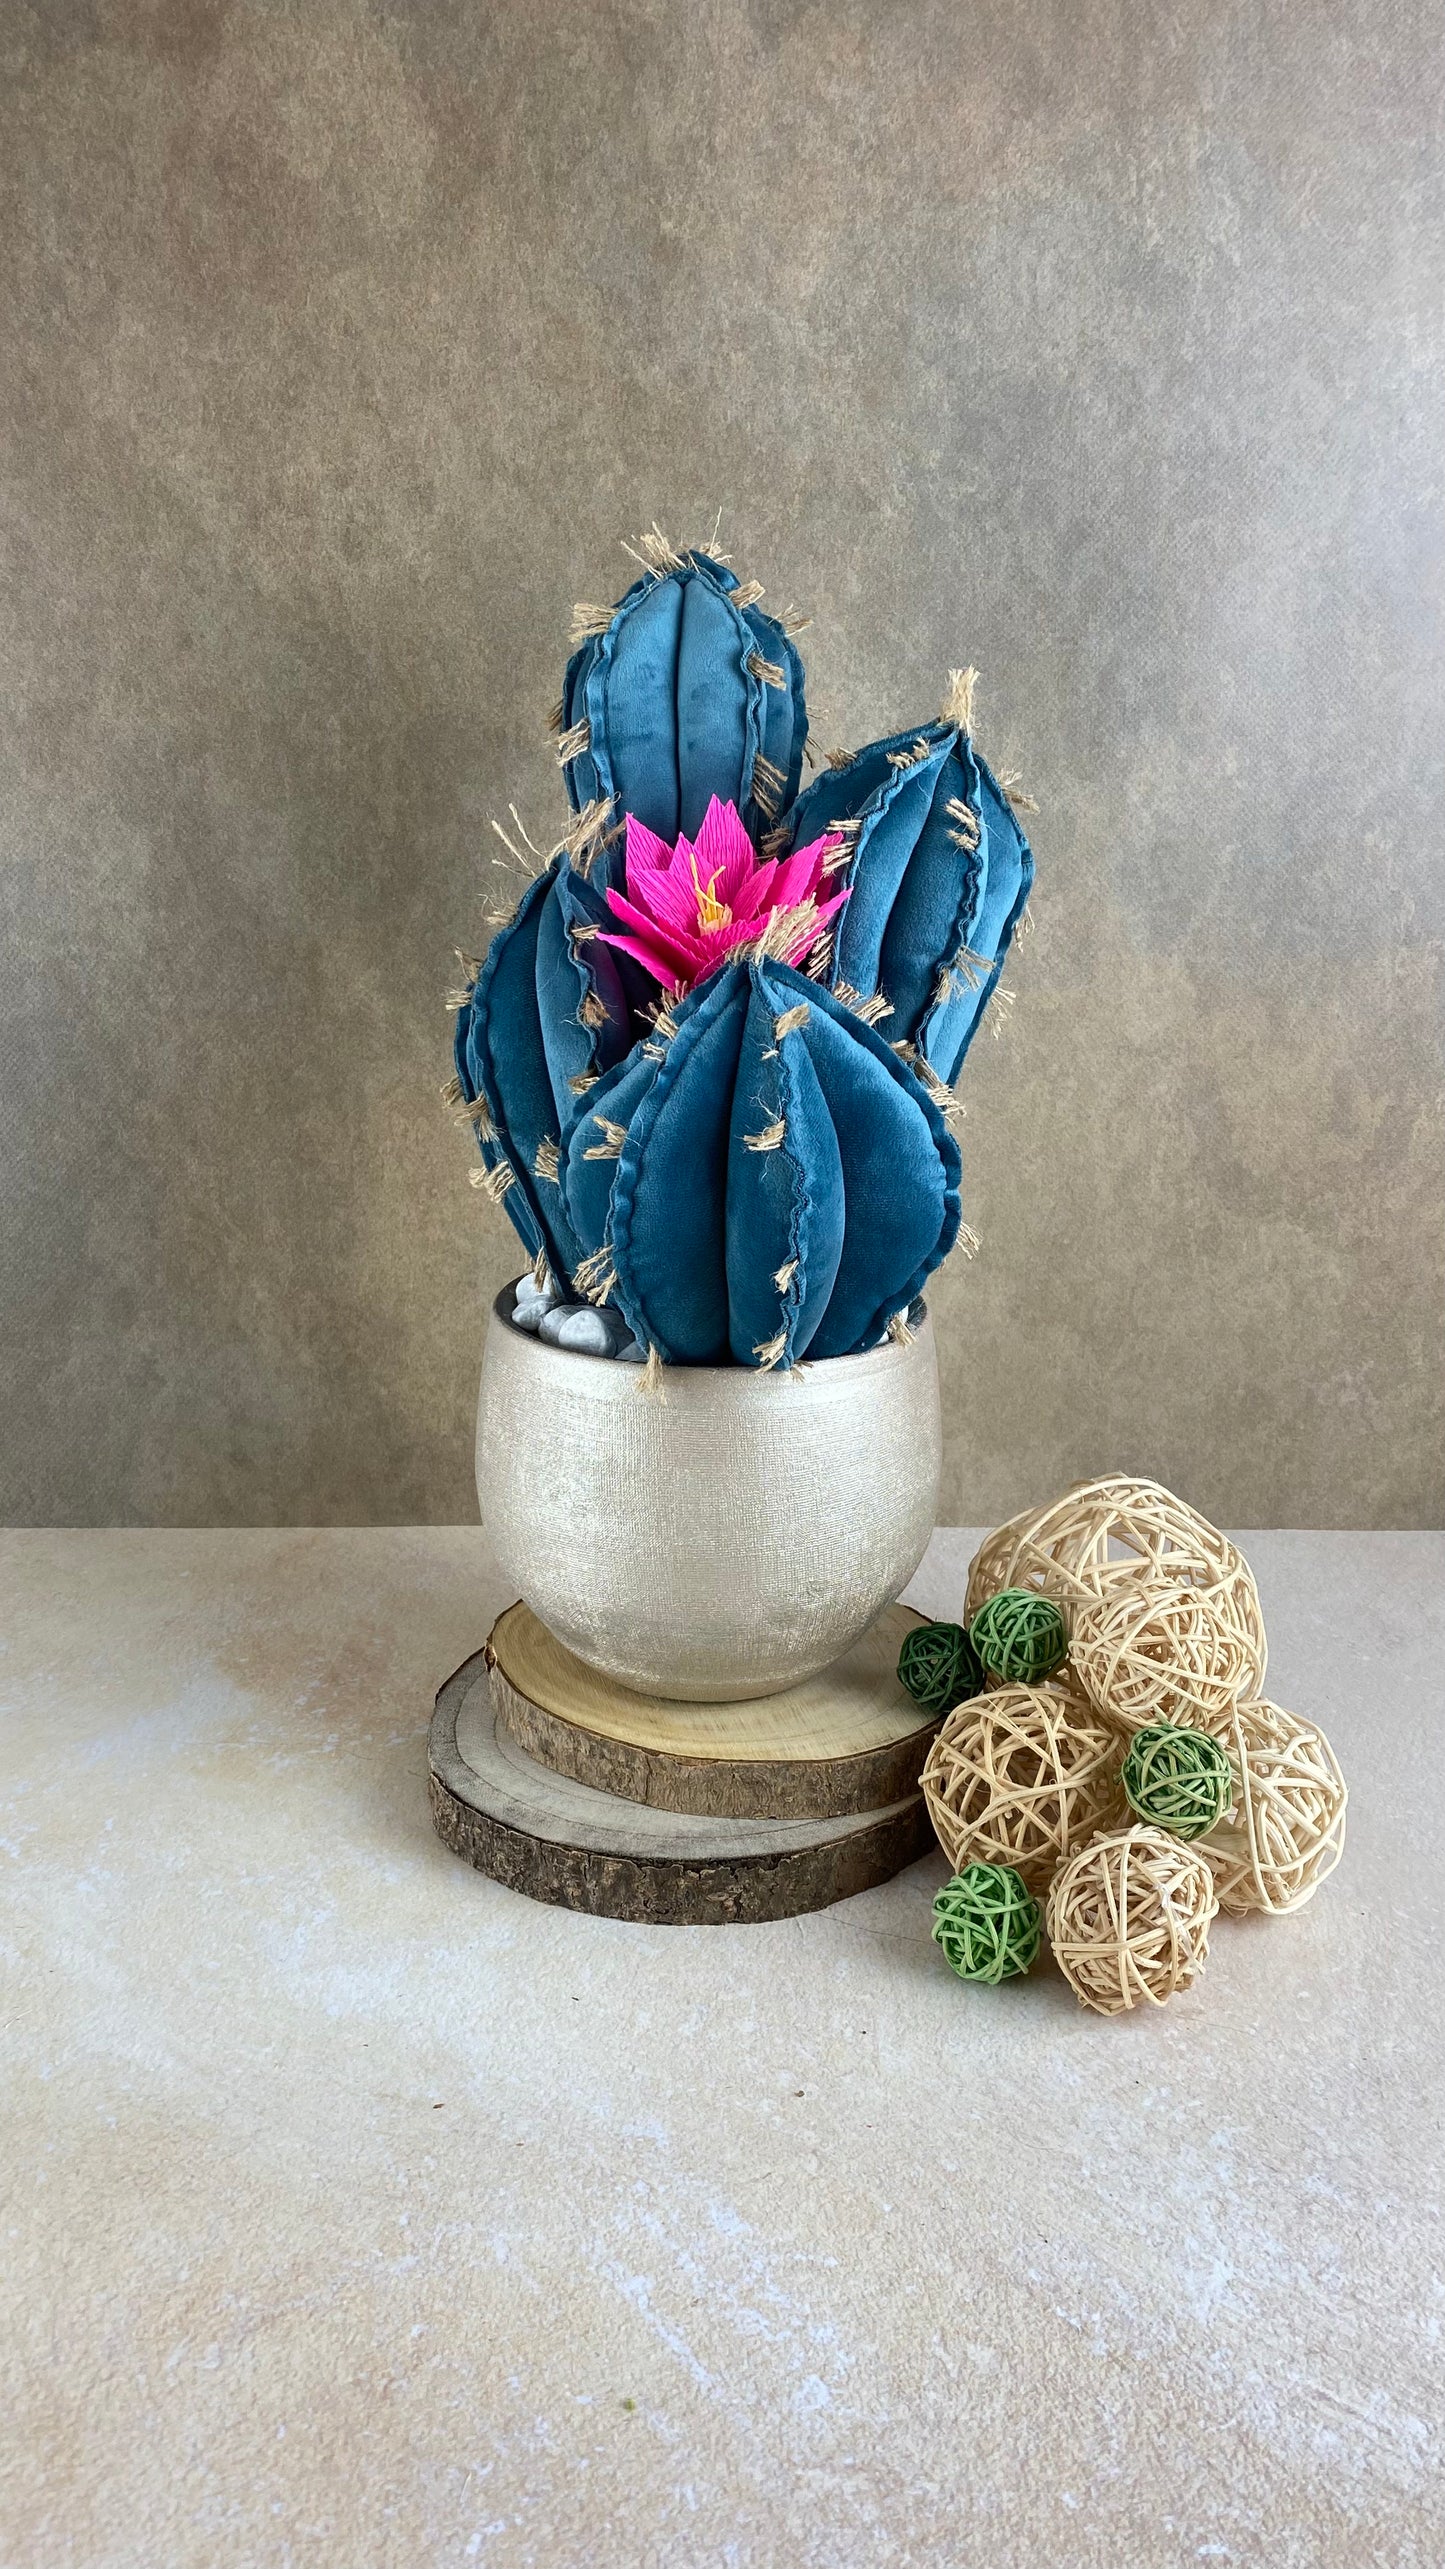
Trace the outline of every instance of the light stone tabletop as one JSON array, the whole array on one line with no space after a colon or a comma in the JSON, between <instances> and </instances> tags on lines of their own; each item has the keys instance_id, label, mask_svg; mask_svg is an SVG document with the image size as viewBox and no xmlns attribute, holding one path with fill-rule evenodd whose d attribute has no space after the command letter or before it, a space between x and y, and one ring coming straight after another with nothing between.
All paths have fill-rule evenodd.
<instances>
[{"instance_id":1,"label":"light stone tabletop","mask_svg":"<svg viewBox=\"0 0 1445 2569\"><path fill-rule=\"evenodd\" d=\"M0 1551L5 1973L0 2562L26 2569L405 2569L478 2560L501 2569L1135 2569L1203 2562L1437 2569L1445 2554L1441 2421L1442 1538L1245 1534L1269 1620L1271 1693L1328 1730L1352 1788L1345 1862L1298 1918L1217 1925L1205 1980L1165 2010L1110 2023L1084 2014L1052 1969L996 1992L953 1981L927 1932L941 1857L839 1907L777 1926L650 1930L529 1905L444 1852L428 1820L425 1739L433 1694L507 1600L474 1529L15 1534ZM957 1611L971 1538L942 1532L911 1595L931 1611Z\"/></svg>"}]
</instances>

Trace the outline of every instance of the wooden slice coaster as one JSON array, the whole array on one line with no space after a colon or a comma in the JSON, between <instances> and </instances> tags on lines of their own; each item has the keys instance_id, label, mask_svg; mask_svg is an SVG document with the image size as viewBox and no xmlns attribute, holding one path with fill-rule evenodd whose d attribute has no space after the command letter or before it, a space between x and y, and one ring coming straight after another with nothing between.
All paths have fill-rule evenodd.
<instances>
[{"instance_id":1,"label":"wooden slice coaster","mask_svg":"<svg viewBox=\"0 0 1445 2569\"><path fill-rule=\"evenodd\" d=\"M817 1677L774 1695L731 1704L674 1701L639 1693L585 1665L565 1649L529 1607L519 1602L499 1617L486 1647L498 1720L530 1757L559 1774L658 1811L765 1819L826 1819L876 1811L914 1792L939 1721L924 1719L897 1679L897 1660L904 1635L923 1618L906 1606L891 1605L851 1650Z\"/></svg>"},{"instance_id":2,"label":"wooden slice coaster","mask_svg":"<svg viewBox=\"0 0 1445 2569\"><path fill-rule=\"evenodd\" d=\"M430 1789L435 1826L444 1843L480 1870L533 1898L595 1914L656 1924L754 1923L812 1911L890 1878L934 1843L924 1804L916 1793L871 1814L807 1821L678 1814L619 1799L539 1765L496 1720L485 1653L477 1653L441 1689L430 1734Z\"/></svg>"}]
</instances>

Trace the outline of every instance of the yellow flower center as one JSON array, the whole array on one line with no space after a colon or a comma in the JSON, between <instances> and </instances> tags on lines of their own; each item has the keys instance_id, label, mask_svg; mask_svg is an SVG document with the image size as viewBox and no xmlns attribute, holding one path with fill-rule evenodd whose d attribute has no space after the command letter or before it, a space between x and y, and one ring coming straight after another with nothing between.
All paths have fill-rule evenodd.
<instances>
[{"instance_id":1,"label":"yellow flower center","mask_svg":"<svg viewBox=\"0 0 1445 2569\"><path fill-rule=\"evenodd\" d=\"M714 887L721 869L717 869L704 889L698 877L696 855L691 860L692 876L697 897L699 930L706 931L731 924L732 914L730 907L715 898Z\"/></svg>"}]
</instances>

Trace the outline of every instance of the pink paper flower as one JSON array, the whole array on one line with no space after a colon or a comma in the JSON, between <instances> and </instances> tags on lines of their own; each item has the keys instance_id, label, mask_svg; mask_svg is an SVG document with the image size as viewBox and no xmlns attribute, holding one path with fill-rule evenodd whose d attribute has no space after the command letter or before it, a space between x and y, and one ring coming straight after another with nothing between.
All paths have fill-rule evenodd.
<instances>
[{"instance_id":1,"label":"pink paper flower","mask_svg":"<svg viewBox=\"0 0 1445 2569\"><path fill-rule=\"evenodd\" d=\"M694 843L681 836L674 848L630 814L626 817L626 894L608 889L608 906L629 933L603 933L602 940L632 955L671 993L685 992L709 976L743 946L800 965L847 896L846 890L820 900L830 864L844 846L838 836L825 836L774 862L759 859L735 806L713 796Z\"/></svg>"}]
</instances>

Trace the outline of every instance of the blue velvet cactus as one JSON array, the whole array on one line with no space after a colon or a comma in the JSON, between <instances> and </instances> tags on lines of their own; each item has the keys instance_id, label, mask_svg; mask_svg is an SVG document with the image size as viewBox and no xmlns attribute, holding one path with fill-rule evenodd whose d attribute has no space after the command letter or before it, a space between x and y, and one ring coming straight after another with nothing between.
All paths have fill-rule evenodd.
<instances>
[{"instance_id":1,"label":"blue velvet cactus","mask_svg":"<svg viewBox=\"0 0 1445 2569\"><path fill-rule=\"evenodd\" d=\"M905 1046L924 1076L952 1086L992 993L1033 882L1033 857L1007 796L969 737L973 672L954 673L941 719L879 741L829 765L795 801L788 819L797 842L840 828L851 848L850 897L837 929L829 975L830 985L867 1003L884 994L890 1041Z\"/></svg>"},{"instance_id":2,"label":"blue velvet cactus","mask_svg":"<svg viewBox=\"0 0 1445 2569\"><path fill-rule=\"evenodd\" d=\"M454 1094L476 1125L484 1163L478 1179L510 1215L532 1258L589 1300L614 1304L641 1345L663 1363L775 1366L861 1351L904 1329L909 1305L960 1233L960 1158L947 1122L955 1080L1028 894L1033 861L1008 799L971 741L967 681L953 681L942 718L835 761L799 794L807 724L801 663L785 628L709 553L676 551L654 532L643 544L644 572L614 609L579 609L556 727L573 818L562 843L495 938L457 1013Z\"/></svg>"},{"instance_id":3,"label":"blue velvet cactus","mask_svg":"<svg viewBox=\"0 0 1445 2569\"><path fill-rule=\"evenodd\" d=\"M783 624L760 610L756 583L743 588L727 566L700 551L679 553L654 531L642 546L647 567L615 608L578 608L557 722L569 800L576 814L600 807L633 815L668 843L695 834L713 797L735 806L755 839L776 822L798 795L807 725L803 665Z\"/></svg>"}]
</instances>

